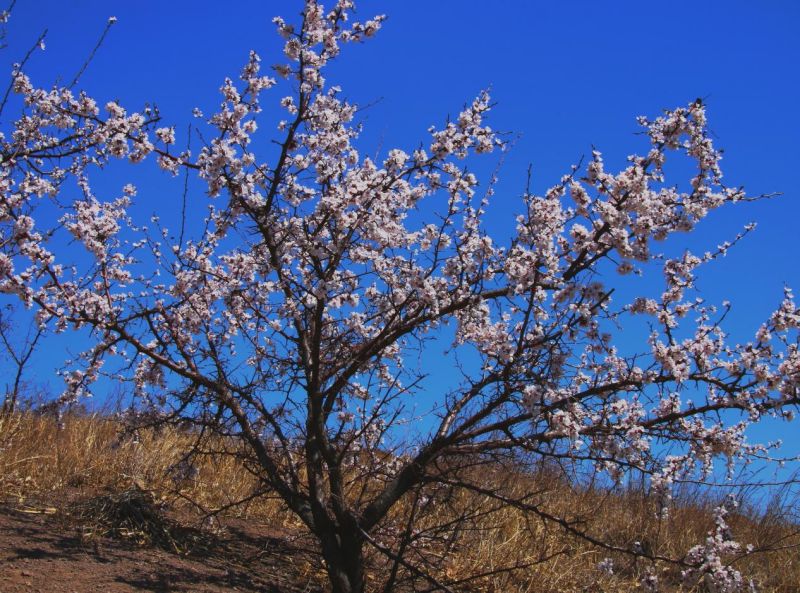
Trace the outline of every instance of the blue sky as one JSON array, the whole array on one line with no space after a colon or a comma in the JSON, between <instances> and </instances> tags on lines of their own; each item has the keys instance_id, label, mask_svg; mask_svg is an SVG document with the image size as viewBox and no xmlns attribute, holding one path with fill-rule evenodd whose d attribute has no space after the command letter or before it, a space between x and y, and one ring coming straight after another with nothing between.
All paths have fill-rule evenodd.
<instances>
[{"instance_id":1,"label":"blue sky","mask_svg":"<svg viewBox=\"0 0 800 593\"><path fill-rule=\"evenodd\" d=\"M705 251L734 236L747 222L758 221L758 229L729 255L704 271L699 286L710 300L730 299L735 306L729 327L736 339L746 340L780 300L785 283L800 291L798 232L800 190L797 185L800 89L800 2L782 1L558 2L406 1L396 2L369 0L357 4L360 18L388 13L383 30L365 46L349 46L327 75L353 103L374 104L364 112L363 153L395 147L413 148L424 139L426 128L457 112L482 89L490 86L497 105L491 119L492 127L513 133L517 139L505 159L489 224L507 228L524 187L527 165L533 165L533 190L544 191L595 145L611 165L622 166L626 155L645 149L634 119L638 115L658 115L661 109L684 105L698 97L704 98L716 143L725 149L723 165L728 185L743 185L753 194L782 192L781 198L717 211L692 235L680 237L674 245ZM0 68L7 73L44 28L49 28L46 51L35 55L26 70L40 87L71 79L93 47L111 14L119 18L80 84L101 103L114 98L133 109L155 101L166 122L185 129L195 105L210 113L219 102L217 90L225 76L236 77L251 48L259 52L267 65L281 60L281 45L270 19L279 14L291 20L301 9L300 0L221 2L200 1L138 2L19 0L8 26L8 47L0 52ZM145 209L175 211L182 191L178 184L161 180L158 197L143 197ZM483 167L490 172L497 163L490 159ZM114 179L115 189L128 181Z\"/></svg>"},{"instance_id":2,"label":"blue sky","mask_svg":"<svg viewBox=\"0 0 800 593\"><path fill-rule=\"evenodd\" d=\"M366 45L349 47L327 75L356 104L377 103L364 112L363 152L394 147L414 147L425 138L425 128L456 112L481 89L491 87L496 104L491 124L518 137L500 172L500 185L492 220L505 227L507 209L516 209L528 165L533 165L534 189L543 191L595 145L613 165L643 147L634 118L704 97L716 143L726 150L723 166L728 184L745 186L752 194L783 192L779 199L719 211L703 224L698 237L684 237L690 246L702 238L710 248L733 235L751 219L760 223L756 234L707 273L703 289L729 296L745 315L763 313L778 300L784 282L800 287L796 228L800 213L796 180L800 90L797 66L800 61L800 3L791 1L617 2L440 2L368 0L357 5L361 17L387 12L389 18L380 34ZM119 19L80 84L99 100L118 99L131 108L155 101L167 122L184 128L195 105L208 112L218 104L217 90L224 76L236 76L250 49L258 51L267 65L279 60L281 43L269 21L278 13L289 19L301 9L300 1L186 2L19 1L9 26L9 46L0 54L7 70L44 28L49 28L46 51L35 56L27 69L37 84L47 86L58 78L70 80L92 49L110 14Z\"/></svg>"}]
</instances>

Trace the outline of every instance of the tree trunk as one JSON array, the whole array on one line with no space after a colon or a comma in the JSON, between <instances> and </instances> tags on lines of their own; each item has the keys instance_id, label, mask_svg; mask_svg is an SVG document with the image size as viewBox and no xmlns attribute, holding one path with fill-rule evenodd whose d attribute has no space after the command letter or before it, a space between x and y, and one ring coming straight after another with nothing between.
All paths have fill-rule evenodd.
<instances>
[{"instance_id":1,"label":"tree trunk","mask_svg":"<svg viewBox=\"0 0 800 593\"><path fill-rule=\"evenodd\" d=\"M364 593L363 541L361 538L352 534L328 533L321 536L322 551L332 588L332 593Z\"/></svg>"}]
</instances>

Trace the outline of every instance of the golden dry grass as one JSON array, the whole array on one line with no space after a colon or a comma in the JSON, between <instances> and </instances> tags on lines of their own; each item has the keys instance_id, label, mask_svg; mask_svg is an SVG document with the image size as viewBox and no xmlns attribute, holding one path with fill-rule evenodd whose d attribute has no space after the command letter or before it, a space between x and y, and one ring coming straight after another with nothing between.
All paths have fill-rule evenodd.
<instances>
[{"instance_id":1,"label":"golden dry grass","mask_svg":"<svg viewBox=\"0 0 800 593\"><path fill-rule=\"evenodd\" d=\"M191 434L174 429L140 431L137 439L122 431L119 423L103 416L69 415L59 428L53 418L21 413L0 419L0 499L21 503L36 499L59 500L62 493L87 497L103 492L122 492L132 487L143 488L170 506L201 517L204 512L225 507L254 493L257 482L233 456L216 455L200 457L194 474L182 477L177 469L194 440ZM642 560L596 548L555 525L476 494L460 491L421 513L417 526L421 536L420 554L430 561L438 579L453 581L469 575L488 574L453 587L474 591L521 593L638 591L639 575L649 567ZM678 498L667 520L657 520L653 502L636 489L616 493L573 485L544 472L540 475L521 474L506 480L506 495L529 495L528 502L550 513L572 518L578 528L625 548L637 540L645 549L679 558L712 530L711 501L697 493ZM789 593L800 591L800 540L796 521L783 505L773 504L764 511L744 511L730 519L736 540L766 551L738 560L735 566L758 583L760 592ZM275 498L265 495L227 509L225 513L291 529L300 526ZM659 564L656 568L667 591L703 591L702 587L680 587L677 568ZM396 509L387 529L401 525L411 508L411 501L405 501ZM613 557L617 573L612 579L598 572L597 563L605 557ZM376 553L371 558L378 571L385 565ZM516 564L520 569L487 574ZM482 468L483 475L489 480L492 472ZM465 521L453 522L454 518L464 515ZM425 545L427 529L433 536Z\"/></svg>"}]
</instances>

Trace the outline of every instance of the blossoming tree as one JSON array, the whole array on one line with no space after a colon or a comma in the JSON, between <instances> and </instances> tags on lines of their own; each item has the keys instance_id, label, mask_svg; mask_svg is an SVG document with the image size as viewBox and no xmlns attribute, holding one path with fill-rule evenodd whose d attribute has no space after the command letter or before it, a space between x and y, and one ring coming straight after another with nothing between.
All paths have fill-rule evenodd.
<instances>
[{"instance_id":1,"label":"blossoming tree","mask_svg":"<svg viewBox=\"0 0 800 593\"><path fill-rule=\"evenodd\" d=\"M693 291L696 269L719 253L662 258L653 252L653 243L692 229L711 210L749 197L722 184L718 153L707 134L704 105L698 102L640 122L648 143L620 172L609 172L597 151L585 167L575 167L542 196L526 194L510 241L492 240L482 225L491 188L478 191L479 180L463 164L470 155L504 149L502 141L486 123L491 98L483 92L454 119L430 131L430 143L411 151L391 150L375 161L357 151L356 109L322 75L343 44L363 41L379 30L383 17L352 23L350 0L341 0L329 11L309 0L297 25L274 19L285 42L285 63L275 67L275 78L261 74L259 57L252 52L238 82L224 81L221 110L204 120L210 139L193 152L176 150L176 130L161 125L156 111L130 112L114 101L101 106L88 96L65 88L39 89L20 71L12 88L24 102L24 114L5 126L0 145L0 289L35 309L39 325L58 331L79 330L93 339L65 374L65 401L83 395L103 374L135 383L136 395L164 421L190 422L225 438L266 490L276 494L318 540L333 592L351 593L365 590L365 549L375 550L392 564L387 592L401 570L443 591L456 587L431 576L413 557L415 513L443 486L468 490L528 512L616 552L646 555L646 551L621 549L559 517L459 470L467 459L569 459L605 472L612 481L634 471L643 472L666 505L673 483L764 452L744 439L747 426L767 415L786 415L798 401L800 313L788 289L780 306L745 345L731 345L719 323L727 310L707 305ZM136 164L153 159L169 173L195 175L207 185L209 212L201 228L177 234L127 213L137 190L127 184L116 197L96 196L89 178L114 158ZM425 388L417 353L446 332L469 363L454 366L449 390L426 396L437 405L410 437L411 397ZM742 577L718 558L736 545L718 533L680 559L688 577L737 591ZM614 277L660 269L665 287L660 297L613 302ZM264 96L275 96L286 119L260 133L278 138L278 150L264 161L250 147ZM636 353L622 353L612 336L638 318L648 320L652 332ZM665 179L664 164L673 155L696 165L684 188ZM410 500L402 536L390 537L384 527L402 500Z\"/></svg>"}]
</instances>

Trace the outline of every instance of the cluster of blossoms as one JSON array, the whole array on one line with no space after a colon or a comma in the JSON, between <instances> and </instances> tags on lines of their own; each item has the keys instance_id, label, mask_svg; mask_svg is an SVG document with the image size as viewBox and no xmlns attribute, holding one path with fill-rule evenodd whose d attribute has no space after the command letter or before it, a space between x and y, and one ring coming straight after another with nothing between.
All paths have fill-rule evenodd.
<instances>
[{"instance_id":1,"label":"cluster of blossoms","mask_svg":"<svg viewBox=\"0 0 800 593\"><path fill-rule=\"evenodd\" d=\"M732 509L736 509L738 505L734 497L728 497L725 502L716 507L713 512L714 528L703 543L690 548L682 560L683 564L689 567L681 571L680 576L683 584L691 588L701 585L708 593L755 593L757 589L754 582L746 578L732 566L732 562L753 551L752 545L744 546L734 540L726 518ZM661 591L661 583L654 565L650 564L640 575L639 584L644 591L655 593ZM613 576L616 568L614 560L608 557L597 563L596 568L602 575ZM640 542L634 542L631 553L637 556L647 556Z\"/></svg>"},{"instance_id":2,"label":"cluster of blossoms","mask_svg":"<svg viewBox=\"0 0 800 593\"><path fill-rule=\"evenodd\" d=\"M265 480L310 527L322 516L348 517L365 533L376 526L397 500L422 481L425 465L477 451L525 448L540 455L571 456L620 478L633 468L652 474L652 486L667 498L673 484L692 475L709 476L720 458L729 468L764 451L745 442L747 425L800 401L800 312L790 292L749 343L732 346L721 327L719 312L695 296L695 271L725 251L663 260L652 252L654 243L691 229L713 209L747 198L721 184L720 155L708 137L704 106L698 102L640 121L650 142L644 155L633 155L622 172L610 173L597 150L584 170L576 167L542 196L526 194L513 238L502 246L482 226L491 191L477 198L478 178L467 170L464 158L504 147L487 121L491 100L484 92L413 151L390 149L383 158L362 157L354 144L358 136L357 108L326 83L322 71L344 43L363 41L379 30L384 17L351 23L352 2L341 0L331 10L307 0L300 27L275 19L288 62L273 66L277 78L261 75L261 59L252 52L238 81L224 80L220 109L205 119L211 138L196 154L169 152L177 141L174 126L161 126L154 110L130 113L115 101L100 109L92 98L65 88L38 89L20 72L13 83L25 112L0 139L0 291L18 296L38 311L39 322L59 330L88 327L96 341L65 374L67 399L91 389L108 359L120 362L116 376L133 382L137 394L177 416L194 413L194 420L242 437ZM114 158L137 164L151 157L167 172L197 175L209 196L208 214L199 232L175 240L166 228L159 237L127 215L136 189L126 186L122 196L106 201L94 195L88 177ZM416 446L388 456L386 436L405 418L405 402L422 381L414 362L415 349L446 323L453 323L454 349L480 359L439 402L436 427ZM740 577L717 560L734 549L719 517L717 533L689 558L719 591L738 591ZM267 132L280 136L274 161L261 160L252 147L264 95L286 77L295 94L274 100L287 118ZM641 296L614 308L606 267L625 275L648 268L659 265L667 287L658 299ZM643 352L624 357L612 343L613 324L633 323L644 317L653 329ZM369 458L375 485L354 510L341 508L348 479L343 469ZM665 180L665 161L679 154L693 162L696 170L683 189ZM86 251L75 259L58 245L65 232ZM70 180L81 190L82 199L62 199ZM736 424L720 420L728 412L742 416ZM677 443L669 455L656 442Z\"/></svg>"},{"instance_id":3,"label":"cluster of blossoms","mask_svg":"<svg viewBox=\"0 0 800 593\"><path fill-rule=\"evenodd\" d=\"M703 582L710 593L743 593L747 591L755 591L755 586L753 582L745 579L740 572L724 562L723 558L737 555L743 553L743 547L737 542L733 540L726 518L730 511L728 507L736 508L735 500L731 500L726 504L721 505L714 510L714 517L715 527L713 532L709 533L705 543L691 548L685 557L685 561L694 567L681 572L683 579L690 585L699 582Z\"/></svg>"}]
</instances>

